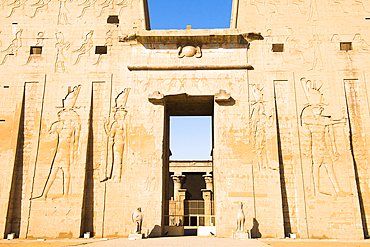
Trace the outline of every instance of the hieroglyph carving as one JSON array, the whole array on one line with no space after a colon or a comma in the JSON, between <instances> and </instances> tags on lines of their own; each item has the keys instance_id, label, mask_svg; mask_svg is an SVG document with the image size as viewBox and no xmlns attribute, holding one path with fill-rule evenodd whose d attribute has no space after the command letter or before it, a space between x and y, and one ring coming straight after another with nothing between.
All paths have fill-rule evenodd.
<instances>
[{"instance_id":1,"label":"hieroglyph carving","mask_svg":"<svg viewBox=\"0 0 370 247\"><path fill-rule=\"evenodd\" d=\"M310 40L309 41L310 48L312 48L313 52L313 61L312 68L309 69L311 70L316 70L314 69L321 70L323 66L321 51L320 47L322 43L322 41L317 34L314 34L312 39Z\"/></svg>"},{"instance_id":2,"label":"hieroglyph carving","mask_svg":"<svg viewBox=\"0 0 370 247\"><path fill-rule=\"evenodd\" d=\"M370 51L370 45L362 38L361 34L358 33L354 35L353 42L353 46L354 50L360 52L369 53Z\"/></svg>"},{"instance_id":3,"label":"hieroglyph carving","mask_svg":"<svg viewBox=\"0 0 370 247\"><path fill-rule=\"evenodd\" d=\"M87 9L92 8L96 7L95 6L95 4L97 0L86 0L82 3L77 5L79 6L83 6L81 13L78 17L77 15L77 18L82 18L87 10Z\"/></svg>"},{"instance_id":4,"label":"hieroglyph carving","mask_svg":"<svg viewBox=\"0 0 370 247\"><path fill-rule=\"evenodd\" d=\"M101 181L104 182L110 180L110 179L114 182L119 183L121 180L123 156L126 140L126 133L125 118L127 114L126 105L130 90L130 88L126 88L120 93L119 93L115 100L115 105L113 108L113 114L111 115L114 119L107 119L104 125L105 133L109 137L108 144L108 158L107 160L106 171L104 172L105 176Z\"/></svg>"},{"instance_id":5,"label":"hieroglyph carving","mask_svg":"<svg viewBox=\"0 0 370 247\"><path fill-rule=\"evenodd\" d=\"M44 33L45 32L38 32L36 40L36 42L35 46L38 47L43 47ZM29 56L25 64L26 65L30 62L33 56L32 57L30 53Z\"/></svg>"},{"instance_id":6,"label":"hieroglyph carving","mask_svg":"<svg viewBox=\"0 0 370 247\"><path fill-rule=\"evenodd\" d=\"M93 47L93 43L92 38L94 32L95 31L91 30L86 34L83 44L80 47L80 48L72 52L77 52L78 54L75 63L72 65L77 65L79 62L81 58L81 56L85 55L87 53L89 54L92 47Z\"/></svg>"},{"instance_id":7,"label":"hieroglyph carving","mask_svg":"<svg viewBox=\"0 0 370 247\"><path fill-rule=\"evenodd\" d=\"M337 162L340 155L337 150L334 130L333 125L347 122L344 116L338 120L332 120L330 116L326 116L322 114L325 105L323 101L323 95L320 91L321 86L319 87L311 81L301 77L301 83L307 98L308 102L301 112L301 124L306 126L309 132L311 151L310 158L311 156L311 170L314 187L314 193L315 197L319 193L323 193L320 189L320 168L324 167L334 188L336 194L342 193L338 183L333 166Z\"/></svg>"},{"instance_id":8,"label":"hieroglyph carving","mask_svg":"<svg viewBox=\"0 0 370 247\"><path fill-rule=\"evenodd\" d=\"M42 8L46 9L48 8L48 4L52 1L50 0L45 0L47 1L41 0L40 0L30 6L36 7L34 12L32 16L29 17L32 18L36 17L36 16L40 10L44 9Z\"/></svg>"},{"instance_id":9,"label":"hieroglyph carving","mask_svg":"<svg viewBox=\"0 0 370 247\"><path fill-rule=\"evenodd\" d=\"M13 6L10 13L6 18L10 18L12 16L16 9L20 8L24 8L25 2L26 4L27 0L15 0L9 4L7 5L9 6Z\"/></svg>"},{"instance_id":10,"label":"hieroglyph carving","mask_svg":"<svg viewBox=\"0 0 370 247\"><path fill-rule=\"evenodd\" d=\"M59 1L59 5L58 20L58 24L62 25L66 25L70 23L68 21L68 17L67 15L69 12L66 6L67 0L57 0ZM69 1L72 2L72 0Z\"/></svg>"},{"instance_id":11,"label":"hieroglyph carving","mask_svg":"<svg viewBox=\"0 0 370 247\"><path fill-rule=\"evenodd\" d=\"M71 91L71 87L68 88L68 92L66 96L62 101L63 109L57 112L58 120L52 124L49 130L49 135L56 135L57 142L50 169L49 175L46 181L41 195L30 199L41 199L46 200L49 192L59 171L61 171L63 176L63 183L62 194L64 198L68 197L69 193L71 175L70 172L70 166L75 164L78 154L79 139L81 127L80 119L78 114L75 110L75 104L81 88L81 85L77 85Z\"/></svg>"},{"instance_id":12,"label":"hieroglyph carving","mask_svg":"<svg viewBox=\"0 0 370 247\"><path fill-rule=\"evenodd\" d=\"M65 72L65 62L66 60L64 54L64 49L69 49L71 43L64 41L64 36L61 32L57 32L56 34L55 32L56 39L57 41L55 45L57 51L56 54L56 58L54 67L54 71L56 72L61 71L61 72Z\"/></svg>"},{"instance_id":13,"label":"hieroglyph carving","mask_svg":"<svg viewBox=\"0 0 370 247\"><path fill-rule=\"evenodd\" d=\"M17 52L22 45L21 36L23 29L20 29L15 35L15 37L11 42L9 46L4 50L2 52L6 53L5 54L1 63L0 64L1 65L3 65L6 61L8 56L12 55L17 56Z\"/></svg>"}]
</instances>

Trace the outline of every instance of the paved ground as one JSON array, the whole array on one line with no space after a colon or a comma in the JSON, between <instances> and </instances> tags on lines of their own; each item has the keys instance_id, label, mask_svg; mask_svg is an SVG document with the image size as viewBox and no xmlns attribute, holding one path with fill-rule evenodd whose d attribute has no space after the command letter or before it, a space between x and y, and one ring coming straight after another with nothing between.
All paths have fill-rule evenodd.
<instances>
[{"instance_id":1,"label":"paved ground","mask_svg":"<svg viewBox=\"0 0 370 247\"><path fill-rule=\"evenodd\" d=\"M139 240L129 240L126 238L122 238L103 240L84 240L80 239L74 240L47 240L42 242L34 240L0 240L0 247L8 246L15 247L31 247L35 246L46 247L79 246L88 247L128 247L132 246L139 247L160 247L164 246L183 247L190 247L194 246L199 247L222 247L226 246L239 247L268 247L268 245L258 241L259 240L240 240L223 238L209 237L164 237L160 238L154 238Z\"/></svg>"},{"instance_id":2,"label":"paved ground","mask_svg":"<svg viewBox=\"0 0 370 247\"><path fill-rule=\"evenodd\" d=\"M270 246L279 247L370 247L370 240L349 241L339 240L304 240L282 239L242 240L238 240L226 238L204 237L164 237L160 238L155 238L139 240L129 240L125 238L108 239L104 240L100 239L75 239L53 240L40 241L32 240L0 240L0 247L8 246L13 247L69 247L73 246L90 247L129 247L133 246L138 247L160 247L164 246L179 247L222 247L242 247L266 247Z\"/></svg>"},{"instance_id":3,"label":"paved ground","mask_svg":"<svg viewBox=\"0 0 370 247\"><path fill-rule=\"evenodd\" d=\"M344 240L305 240L291 239L271 240L267 239L267 240L263 239L259 241L275 247L370 247L370 240L354 240L350 241Z\"/></svg>"}]
</instances>

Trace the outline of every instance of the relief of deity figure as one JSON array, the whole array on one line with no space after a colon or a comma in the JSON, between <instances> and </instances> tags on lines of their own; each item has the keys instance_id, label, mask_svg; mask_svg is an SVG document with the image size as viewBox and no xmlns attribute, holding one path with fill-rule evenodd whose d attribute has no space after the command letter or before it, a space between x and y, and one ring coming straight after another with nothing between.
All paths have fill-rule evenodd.
<instances>
[{"instance_id":1,"label":"relief of deity figure","mask_svg":"<svg viewBox=\"0 0 370 247\"><path fill-rule=\"evenodd\" d=\"M105 177L100 181L103 182L110 180L118 184L121 180L122 169L123 163L123 156L125 147L126 139L126 133L125 118L128 112L125 108L130 90L130 88L126 88L116 97L116 104L113 110L113 119L106 120L104 127L105 132L109 139L108 142L108 157L106 169L104 173Z\"/></svg>"},{"instance_id":2,"label":"relief of deity figure","mask_svg":"<svg viewBox=\"0 0 370 247\"><path fill-rule=\"evenodd\" d=\"M334 128L333 126L337 124L345 123L346 119L343 115L342 119L334 120L330 118L332 117L323 115L324 106L322 94L320 91L320 87L318 87L313 83L305 78L301 78L301 82L307 98L309 102L302 110L301 115L301 124L306 126L309 132L310 141L311 173L313 179L314 189L314 193L315 197L319 193L326 194L320 190L320 170L322 167L326 169L328 176L336 194L340 194L343 193L340 188L336 177L333 165L338 160L340 155L337 149Z\"/></svg>"},{"instance_id":3,"label":"relief of deity figure","mask_svg":"<svg viewBox=\"0 0 370 247\"><path fill-rule=\"evenodd\" d=\"M71 176L70 171L70 166L75 164L78 153L79 140L81 125L79 115L74 110L76 101L80 91L81 85L73 87L73 90L69 87L67 96L62 100L64 108L57 113L58 120L50 125L49 134L56 136L57 143L52 160L49 176L46 181L41 195L30 199L30 200L37 199L46 200L49 192L56 178L59 171L62 171L63 181L62 196L67 199L69 192Z\"/></svg>"},{"instance_id":4,"label":"relief of deity figure","mask_svg":"<svg viewBox=\"0 0 370 247\"><path fill-rule=\"evenodd\" d=\"M257 155L258 165L258 170L269 168L267 164L266 155L266 128L270 120L271 116L267 116L265 113L265 105L266 101L264 101L262 92L263 88L260 88L259 85L251 85L251 92L254 99L251 101L250 128L253 147Z\"/></svg>"}]
</instances>

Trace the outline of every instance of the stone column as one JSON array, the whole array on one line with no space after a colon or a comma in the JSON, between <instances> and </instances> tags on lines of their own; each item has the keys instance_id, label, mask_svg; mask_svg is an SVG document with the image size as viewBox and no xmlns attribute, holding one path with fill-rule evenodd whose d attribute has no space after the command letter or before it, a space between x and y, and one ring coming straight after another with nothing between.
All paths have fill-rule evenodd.
<instances>
[{"instance_id":1,"label":"stone column","mask_svg":"<svg viewBox=\"0 0 370 247\"><path fill-rule=\"evenodd\" d=\"M183 175L171 175L172 178L174 183L174 200L177 201L179 200L179 190L183 190L181 188L183 180L186 177Z\"/></svg>"},{"instance_id":2,"label":"stone column","mask_svg":"<svg viewBox=\"0 0 370 247\"><path fill-rule=\"evenodd\" d=\"M175 216L170 216L172 220L170 220L170 225L174 225L181 226L183 225L184 205L184 201L186 198L186 189L182 189L182 183L185 177L185 175L174 175L170 176L172 177L174 184L174 196L172 202L171 202L173 206L170 211L170 215L174 215Z\"/></svg>"},{"instance_id":3,"label":"stone column","mask_svg":"<svg viewBox=\"0 0 370 247\"><path fill-rule=\"evenodd\" d=\"M212 215L212 200L213 186L213 182L212 175L210 174L205 174L207 175L203 175L206 185L206 189L202 189L202 193L204 201L204 213L206 216L205 220L205 224L206 226L210 226L212 221L210 215Z\"/></svg>"}]
</instances>

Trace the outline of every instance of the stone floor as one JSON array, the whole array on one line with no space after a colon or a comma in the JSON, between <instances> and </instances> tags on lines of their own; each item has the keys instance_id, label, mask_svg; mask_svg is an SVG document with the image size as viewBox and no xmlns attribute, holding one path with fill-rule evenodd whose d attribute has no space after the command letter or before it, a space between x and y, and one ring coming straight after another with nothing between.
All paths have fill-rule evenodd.
<instances>
[{"instance_id":1,"label":"stone floor","mask_svg":"<svg viewBox=\"0 0 370 247\"><path fill-rule=\"evenodd\" d=\"M126 238L104 239L75 239L53 240L40 241L34 240L0 240L0 247L8 246L17 247L31 247L35 246L46 247L81 246L92 247L120 247L124 246L151 247L169 246L184 247L194 246L199 247L206 247L210 246L213 247L230 246L237 247L241 246L246 247L266 247L270 246L277 247L370 247L370 240L349 241L339 240L299 240L283 239L241 240L230 239L226 238L204 237L165 237L161 238L155 238L139 240L129 240Z\"/></svg>"}]
</instances>

